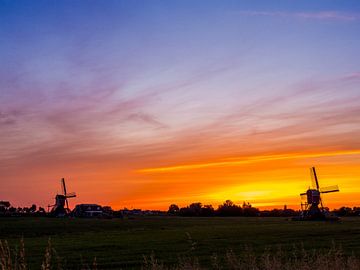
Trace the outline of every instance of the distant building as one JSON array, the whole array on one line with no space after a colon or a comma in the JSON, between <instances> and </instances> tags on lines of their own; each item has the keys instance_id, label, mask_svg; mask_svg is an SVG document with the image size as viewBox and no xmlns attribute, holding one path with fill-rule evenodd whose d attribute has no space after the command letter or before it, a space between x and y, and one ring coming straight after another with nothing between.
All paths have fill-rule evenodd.
<instances>
[{"instance_id":1,"label":"distant building","mask_svg":"<svg viewBox=\"0 0 360 270\"><path fill-rule=\"evenodd\" d=\"M0 201L0 206L5 208L9 208L11 205L9 201Z\"/></svg>"},{"instance_id":2,"label":"distant building","mask_svg":"<svg viewBox=\"0 0 360 270\"><path fill-rule=\"evenodd\" d=\"M77 217L102 217L109 216L108 212L107 211L105 212L102 206L101 206L97 204L78 204L80 205L76 205L71 214L72 216Z\"/></svg>"},{"instance_id":3,"label":"distant building","mask_svg":"<svg viewBox=\"0 0 360 270\"><path fill-rule=\"evenodd\" d=\"M114 212L118 212L121 216L166 216L167 214L167 212L166 211L154 210L149 210L133 209L129 210L131 209L124 208L123 210L116 211Z\"/></svg>"}]
</instances>

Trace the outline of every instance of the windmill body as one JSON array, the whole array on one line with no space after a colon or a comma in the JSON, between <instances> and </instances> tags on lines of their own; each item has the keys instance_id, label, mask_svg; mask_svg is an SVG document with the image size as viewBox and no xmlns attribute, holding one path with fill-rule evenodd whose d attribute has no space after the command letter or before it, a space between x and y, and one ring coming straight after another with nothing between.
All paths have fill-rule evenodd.
<instances>
[{"instance_id":1,"label":"windmill body","mask_svg":"<svg viewBox=\"0 0 360 270\"><path fill-rule=\"evenodd\" d=\"M66 187L65 180L63 177L61 180L62 193L64 194L57 194L55 198L55 204L48 207L52 207L50 214L57 217L67 216L70 212L70 211L68 203L68 199L71 198L76 197L76 194L74 193L67 193Z\"/></svg>"},{"instance_id":2,"label":"windmill body","mask_svg":"<svg viewBox=\"0 0 360 270\"><path fill-rule=\"evenodd\" d=\"M318 190L314 189L308 189L306 193L307 199L307 203L310 204L319 205L320 203L321 198L320 197L320 192Z\"/></svg>"},{"instance_id":3,"label":"windmill body","mask_svg":"<svg viewBox=\"0 0 360 270\"><path fill-rule=\"evenodd\" d=\"M301 218L305 220L327 219L327 213L324 208L321 196L321 194L325 193L338 192L339 190L338 186L331 186L323 188L320 188L319 183L316 172L315 167L312 167L310 170L312 181L312 188L310 188L304 193L300 194L301 198L306 201L301 203L301 207L302 213Z\"/></svg>"}]
</instances>

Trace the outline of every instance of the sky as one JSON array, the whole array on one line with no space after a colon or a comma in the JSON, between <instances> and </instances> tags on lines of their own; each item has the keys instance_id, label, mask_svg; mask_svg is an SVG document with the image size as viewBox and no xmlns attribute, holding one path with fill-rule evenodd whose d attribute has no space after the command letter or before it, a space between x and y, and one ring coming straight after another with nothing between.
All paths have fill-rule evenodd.
<instances>
[{"instance_id":1,"label":"sky","mask_svg":"<svg viewBox=\"0 0 360 270\"><path fill-rule=\"evenodd\" d=\"M352 1L94 1L38 1L0 0L0 200L9 200L14 206L51 205L57 192L61 192L60 179L65 178L68 190L77 192L77 197L70 200L70 206L80 203L97 203L115 208L167 209L171 202L183 206L195 201L216 206L229 199L238 204L246 201L262 209L287 206L299 208L300 196L311 184L309 168L315 165L321 186L338 185L341 192L323 195L324 204L332 208L344 205L360 207L360 1Z\"/></svg>"}]
</instances>

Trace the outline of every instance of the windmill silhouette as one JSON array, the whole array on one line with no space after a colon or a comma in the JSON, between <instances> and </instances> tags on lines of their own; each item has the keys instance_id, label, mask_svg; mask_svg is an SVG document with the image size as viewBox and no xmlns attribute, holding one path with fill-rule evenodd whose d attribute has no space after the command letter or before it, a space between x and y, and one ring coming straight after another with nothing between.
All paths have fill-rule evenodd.
<instances>
[{"instance_id":1,"label":"windmill silhouette","mask_svg":"<svg viewBox=\"0 0 360 270\"><path fill-rule=\"evenodd\" d=\"M62 177L61 182L62 194L57 194L55 197L55 204L53 205L49 205L48 208L52 207L50 214L57 217L64 216L68 215L70 212L69 206L68 199L76 197L76 193L75 192L67 193L66 185L65 183L65 179L63 178Z\"/></svg>"},{"instance_id":2,"label":"windmill silhouette","mask_svg":"<svg viewBox=\"0 0 360 270\"><path fill-rule=\"evenodd\" d=\"M301 203L302 217L305 219L322 219L326 218L326 212L324 208L322 199L320 194L336 192L339 192L339 189L337 185L320 188L318 179L315 167L310 167L310 173L312 181L312 188L309 187L306 192L300 194L302 200L306 201Z\"/></svg>"}]
</instances>

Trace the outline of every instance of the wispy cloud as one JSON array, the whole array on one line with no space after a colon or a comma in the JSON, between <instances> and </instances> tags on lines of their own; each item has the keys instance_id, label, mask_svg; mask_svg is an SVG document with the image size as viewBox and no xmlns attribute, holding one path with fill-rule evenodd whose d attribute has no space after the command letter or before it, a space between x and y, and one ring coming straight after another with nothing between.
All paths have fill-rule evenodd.
<instances>
[{"instance_id":1,"label":"wispy cloud","mask_svg":"<svg viewBox=\"0 0 360 270\"><path fill-rule=\"evenodd\" d=\"M360 72L353 72L355 73L351 73L346 75L341 78L344 80L360 80Z\"/></svg>"},{"instance_id":2,"label":"wispy cloud","mask_svg":"<svg viewBox=\"0 0 360 270\"><path fill-rule=\"evenodd\" d=\"M238 12L242 15L249 16L260 16L283 17L289 17L306 19L327 20L353 21L358 20L359 20L360 16L360 14L356 13L350 13L334 11L330 11L308 12L299 12L273 11L242 11Z\"/></svg>"},{"instance_id":3,"label":"wispy cloud","mask_svg":"<svg viewBox=\"0 0 360 270\"><path fill-rule=\"evenodd\" d=\"M12 125L16 123L16 118L18 117L19 113L19 111L14 110L12 111L0 111L0 127L4 125L4 126L8 125Z\"/></svg>"},{"instance_id":4,"label":"wispy cloud","mask_svg":"<svg viewBox=\"0 0 360 270\"><path fill-rule=\"evenodd\" d=\"M267 161L294 159L314 158L321 157L328 157L348 155L360 155L360 150L353 150L349 151L335 151L331 152L311 153L299 153L285 154L265 156L256 156L240 158L241 157L234 158L224 161L212 162L193 164L189 164L173 166L152 168L146 168L138 170L138 172L143 173L152 173L171 172L185 170L190 170L208 168L215 167L238 166L246 164L250 164Z\"/></svg>"},{"instance_id":5,"label":"wispy cloud","mask_svg":"<svg viewBox=\"0 0 360 270\"><path fill-rule=\"evenodd\" d=\"M160 128L164 128L168 127L164 124L158 121L155 117L145 113L139 112L135 113L133 113L128 116L127 119L131 121L137 121Z\"/></svg>"}]
</instances>

